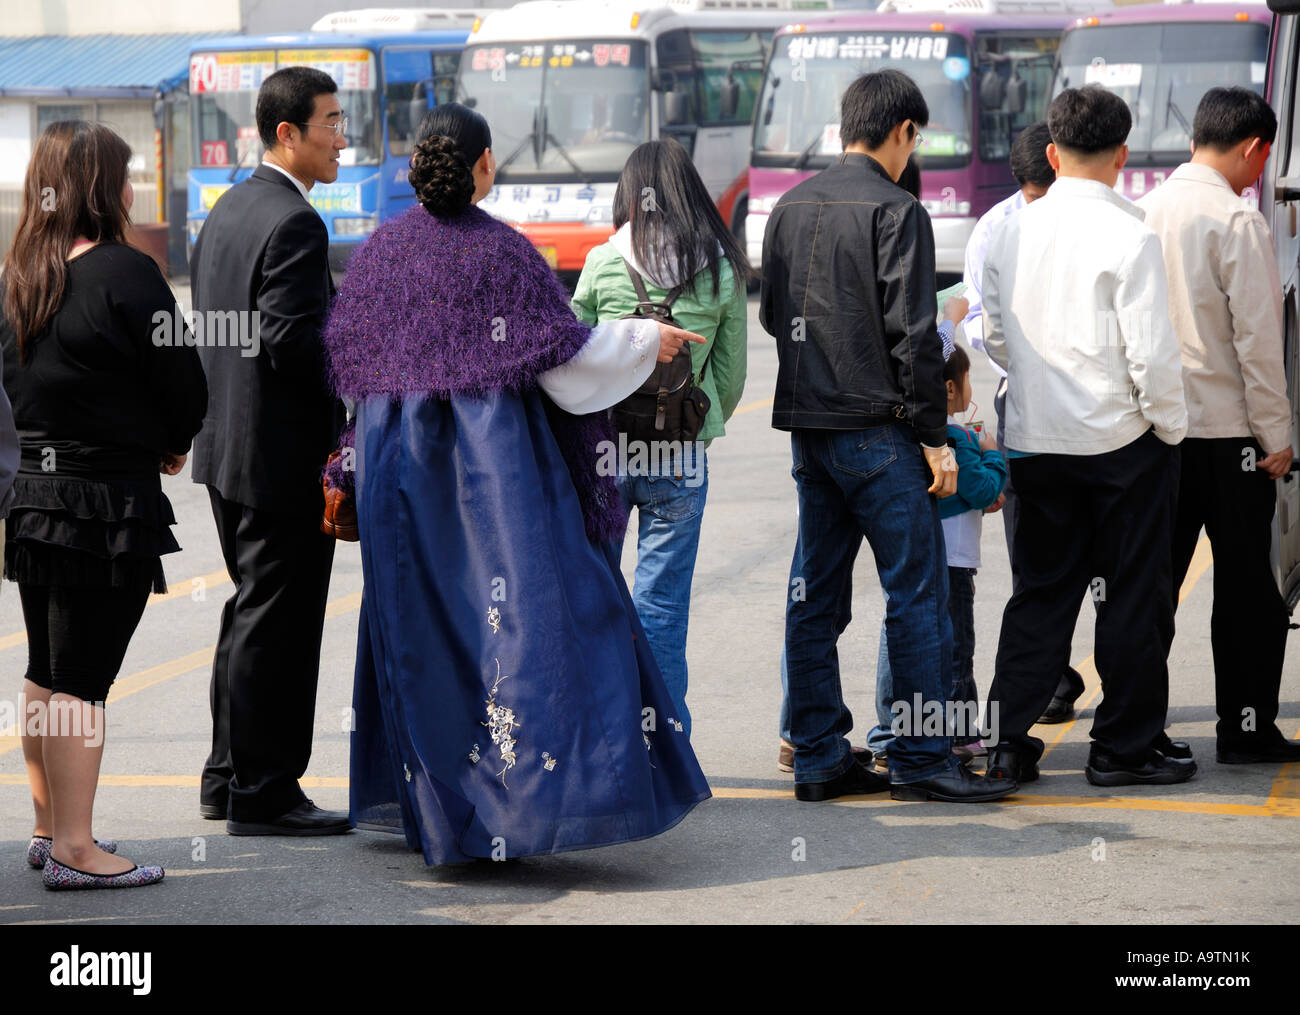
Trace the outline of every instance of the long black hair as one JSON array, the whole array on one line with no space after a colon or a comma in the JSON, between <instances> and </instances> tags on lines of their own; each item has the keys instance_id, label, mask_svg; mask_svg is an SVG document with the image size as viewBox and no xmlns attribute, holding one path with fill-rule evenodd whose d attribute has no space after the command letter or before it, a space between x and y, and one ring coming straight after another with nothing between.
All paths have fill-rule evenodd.
<instances>
[{"instance_id":1,"label":"long black hair","mask_svg":"<svg viewBox=\"0 0 1300 1015\"><path fill-rule=\"evenodd\" d=\"M693 292L697 274L707 266L711 272L713 297L720 295L720 261L729 261L737 284L743 286L753 274L745 253L721 217L684 147L670 138L642 143L630 154L618 182L613 203L613 224L616 230L631 220L631 246L638 262L654 275L671 271ZM721 246L721 258L714 252Z\"/></svg>"}]
</instances>

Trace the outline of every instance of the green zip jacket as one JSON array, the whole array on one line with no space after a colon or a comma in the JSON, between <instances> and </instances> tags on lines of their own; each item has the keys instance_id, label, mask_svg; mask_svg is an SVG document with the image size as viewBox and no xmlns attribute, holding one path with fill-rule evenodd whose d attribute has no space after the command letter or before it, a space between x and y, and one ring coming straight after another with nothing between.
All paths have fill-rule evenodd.
<instances>
[{"instance_id":1,"label":"green zip jacket","mask_svg":"<svg viewBox=\"0 0 1300 1015\"><path fill-rule=\"evenodd\" d=\"M678 326L705 337L705 344L691 344L692 363L697 377L711 404L699 439L706 442L725 434L725 424L741 400L746 374L747 336L746 287L737 284L729 263L724 260L719 267L719 296L713 299L712 278L707 268L696 275L696 291L683 294L673 303L672 314ZM624 317L632 312L638 299L621 257L609 242L590 251L570 304L578 318L590 325ZM667 293L646 280L647 295L653 300L662 299Z\"/></svg>"}]
</instances>

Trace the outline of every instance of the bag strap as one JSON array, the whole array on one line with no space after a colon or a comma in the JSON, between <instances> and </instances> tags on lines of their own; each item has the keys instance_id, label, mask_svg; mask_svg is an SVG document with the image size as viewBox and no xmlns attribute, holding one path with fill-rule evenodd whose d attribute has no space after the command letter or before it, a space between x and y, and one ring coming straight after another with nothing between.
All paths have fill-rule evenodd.
<instances>
[{"instance_id":1,"label":"bag strap","mask_svg":"<svg viewBox=\"0 0 1300 1015\"><path fill-rule=\"evenodd\" d=\"M634 287L639 302L643 304L652 304L661 306L671 311L672 305L685 289L685 285L678 285L667 291L665 298L660 301L651 301L646 290L642 276L637 272L626 258L621 258Z\"/></svg>"}]
</instances>

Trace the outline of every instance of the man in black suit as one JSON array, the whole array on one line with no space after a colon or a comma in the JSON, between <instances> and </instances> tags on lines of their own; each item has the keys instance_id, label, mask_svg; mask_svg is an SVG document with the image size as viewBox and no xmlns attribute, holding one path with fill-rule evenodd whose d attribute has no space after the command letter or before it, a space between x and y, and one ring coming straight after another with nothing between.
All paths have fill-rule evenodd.
<instances>
[{"instance_id":1,"label":"man in black suit","mask_svg":"<svg viewBox=\"0 0 1300 1015\"><path fill-rule=\"evenodd\" d=\"M321 640L334 541L319 530L324 506L320 472L343 424L342 407L329 390L320 334L334 289L328 269L328 232L306 195L315 182L334 182L346 124L332 77L309 67L287 67L267 77L259 93L255 117L266 155L251 177L227 191L214 205L194 247L191 266L194 308L206 321L235 311L257 341L219 345L204 341L200 354L210 393L206 418L192 451L194 481L208 486L223 553L236 590L224 606L212 677L213 747L201 780L201 814L210 819L226 818L231 835L324 835L349 831L347 814L317 809L297 785L310 757Z\"/></svg>"}]
</instances>

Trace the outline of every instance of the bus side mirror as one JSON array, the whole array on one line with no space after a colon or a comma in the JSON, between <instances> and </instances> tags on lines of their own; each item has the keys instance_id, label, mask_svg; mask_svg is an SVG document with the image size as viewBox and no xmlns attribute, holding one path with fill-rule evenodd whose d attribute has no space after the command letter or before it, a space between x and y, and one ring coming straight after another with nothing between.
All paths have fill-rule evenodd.
<instances>
[{"instance_id":1,"label":"bus side mirror","mask_svg":"<svg viewBox=\"0 0 1300 1015\"><path fill-rule=\"evenodd\" d=\"M720 98L720 109L722 119L732 119L736 114L739 105L740 91L739 83L730 78L722 84Z\"/></svg>"},{"instance_id":2,"label":"bus side mirror","mask_svg":"<svg viewBox=\"0 0 1300 1015\"><path fill-rule=\"evenodd\" d=\"M1027 82L1017 74L1007 82L1005 100L1005 108L1007 112L1014 115L1022 113L1026 106Z\"/></svg>"},{"instance_id":3,"label":"bus side mirror","mask_svg":"<svg viewBox=\"0 0 1300 1015\"><path fill-rule=\"evenodd\" d=\"M979 85L979 100L981 108L986 111L997 111L1001 109L1006 89L1004 81L995 69L990 68L981 75Z\"/></svg>"},{"instance_id":4,"label":"bus side mirror","mask_svg":"<svg viewBox=\"0 0 1300 1015\"><path fill-rule=\"evenodd\" d=\"M672 125L686 123L689 117L688 98L685 92L669 91L664 93L664 118L666 123Z\"/></svg>"}]
</instances>

